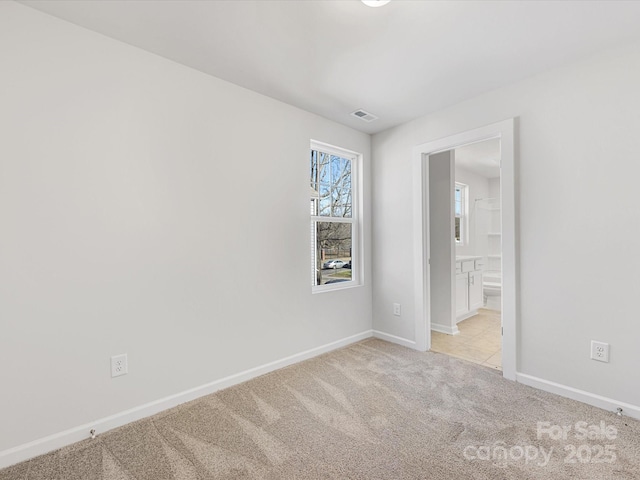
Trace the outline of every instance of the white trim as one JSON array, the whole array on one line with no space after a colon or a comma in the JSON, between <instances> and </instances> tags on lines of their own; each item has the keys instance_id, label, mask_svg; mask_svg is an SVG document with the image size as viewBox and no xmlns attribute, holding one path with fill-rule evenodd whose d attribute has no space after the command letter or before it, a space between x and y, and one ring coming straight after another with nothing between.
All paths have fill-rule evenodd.
<instances>
[{"instance_id":1,"label":"white trim","mask_svg":"<svg viewBox=\"0 0 640 480\"><path fill-rule=\"evenodd\" d=\"M416 349L416 343L415 341L389 334L381 331L373 330L373 337L387 341L393 343L407 347L407 348Z\"/></svg>"},{"instance_id":2,"label":"white trim","mask_svg":"<svg viewBox=\"0 0 640 480\"><path fill-rule=\"evenodd\" d=\"M459 329L456 325L452 326L439 325L439 324L432 323L430 327L431 327L431 330L442 333L450 335L456 335L460 333Z\"/></svg>"},{"instance_id":3,"label":"white trim","mask_svg":"<svg viewBox=\"0 0 640 480\"><path fill-rule=\"evenodd\" d=\"M333 145L323 142L311 139L310 144L311 149L319 150L325 153L347 159L355 160L363 154L357 152Z\"/></svg>"},{"instance_id":4,"label":"white trim","mask_svg":"<svg viewBox=\"0 0 640 480\"><path fill-rule=\"evenodd\" d=\"M414 152L414 172L413 176L414 182L413 188L414 196L413 204L414 246L414 287L415 331L416 349L420 351L428 351L431 346L431 337L428 328L430 321L429 307L430 303L430 289L426 288L430 270L428 253L430 249L429 238L427 234L428 216L428 211L425 207L425 197L428 197L425 186L429 184L427 165L420 150L416 148Z\"/></svg>"},{"instance_id":5,"label":"white trim","mask_svg":"<svg viewBox=\"0 0 640 480\"><path fill-rule=\"evenodd\" d=\"M622 408L624 415L640 420L640 406L630 404L612 399L564 385L553 382L529 375L518 372L516 374L516 381L523 384L548 392L568 398L612 412L616 412L617 408Z\"/></svg>"},{"instance_id":6,"label":"white trim","mask_svg":"<svg viewBox=\"0 0 640 480\"><path fill-rule=\"evenodd\" d=\"M319 216L315 216L313 215L310 217L312 221L323 222L344 223L355 224L355 219L351 217L339 217Z\"/></svg>"},{"instance_id":7,"label":"white trim","mask_svg":"<svg viewBox=\"0 0 640 480\"><path fill-rule=\"evenodd\" d=\"M431 341L430 334L429 290L428 285L429 275L428 194L428 176L427 159L429 155L457 148L466 145L499 137L501 141L501 209L503 270L502 305L503 336L502 341L503 376L508 379L515 380L517 367L517 314L518 302L516 234L515 159L515 119L511 118L500 122L419 145L413 148L414 178L414 263L416 267L414 272L415 324L416 345L418 350L424 351L430 348Z\"/></svg>"},{"instance_id":8,"label":"white trim","mask_svg":"<svg viewBox=\"0 0 640 480\"><path fill-rule=\"evenodd\" d=\"M478 310L476 309L463 314L460 316L456 318L456 324L461 322L474 316L478 314ZM432 330L434 329L432 324Z\"/></svg>"},{"instance_id":9,"label":"white trim","mask_svg":"<svg viewBox=\"0 0 640 480\"><path fill-rule=\"evenodd\" d=\"M353 279L349 281L339 282L337 283L326 285L313 286L312 294L320 294L342 290L346 290L361 287L365 286L361 283L355 283Z\"/></svg>"},{"instance_id":10,"label":"white trim","mask_svg":"<svg viewBox=\"0 0 640 480\"><path fill-rule=\"evenodd\" d=\"M0 469L8 467L15 464L89 438L89 431L94 428L99 435L107 431L150 416L181 404L241 383L262 375L374 336L371 329L360 333L271 362L167 397L76 427L0 452Z\"/></svg>"}]
</instances>

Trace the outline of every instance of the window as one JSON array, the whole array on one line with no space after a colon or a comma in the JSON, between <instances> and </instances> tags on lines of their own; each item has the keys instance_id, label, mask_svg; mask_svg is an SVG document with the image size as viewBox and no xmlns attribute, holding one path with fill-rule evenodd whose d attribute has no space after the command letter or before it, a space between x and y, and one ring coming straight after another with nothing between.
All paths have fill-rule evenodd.
<instances>
[{"instance_id":1,"label":"window","mask_svg":"<svg viewBox=\"0 0 640 480\"><path fill-rule=\"evenodd\" d=\"M323 144L312 141L310 155L310 174L311 254L311 264L312 286L314 292L328 290L358 284L359 254L358 248L359 228L357 197L358 178L357 171L360 155Z\"/></svg>"},{"instance_id":2,"label":"window","mask_svg":"<svg viewBox=\"0 0 640 480\"><path fill-rule=\"evenodd\" d=\"M468 186L460 183L455 183L454 203L455 207L455 242L459 245L465 245L467 242L467 200Z\"/></svg>"}]
</instances>

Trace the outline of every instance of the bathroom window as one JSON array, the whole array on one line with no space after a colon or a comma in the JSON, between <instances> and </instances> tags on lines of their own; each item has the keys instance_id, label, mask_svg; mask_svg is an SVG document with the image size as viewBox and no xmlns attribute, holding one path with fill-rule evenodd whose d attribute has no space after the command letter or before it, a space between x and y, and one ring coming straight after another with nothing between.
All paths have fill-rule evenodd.
<instances>
[{"instance_id":1,"label":"bathroom window","mask_svg":"<svg viewBox=\"0 0 640 480\"><path fill-rule=\"evenodd\" d=\"M455 210L455 241L457 245L464 245L467 243L468 231L468 212L467 214L468 207L467 205L468 189L467 185L455 182L454 202Z\"/></svg>"}]
</instances>

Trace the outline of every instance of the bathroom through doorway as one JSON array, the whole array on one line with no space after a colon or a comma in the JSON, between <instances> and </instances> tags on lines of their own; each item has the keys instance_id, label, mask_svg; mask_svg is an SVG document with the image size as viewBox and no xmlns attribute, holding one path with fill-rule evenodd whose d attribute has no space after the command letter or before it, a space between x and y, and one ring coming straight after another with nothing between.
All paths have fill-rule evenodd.
<instances>
[{"instance_id":1,"label":"bathroom through doorway","mask_svg":"<svg viewBox=\"0 0 640 480\"><path fill-rule=\"evenodd\" d=\"M434 182L430 191L430 217L434 223L432 231L432 248L440 250L441 254L435 264L435 272L447 270L447 252L453 253L454 261L451 274L452 311L447 310L447 284L432 287L432 293L431 350L467 360L494 369L502 370L501 306L502 276L502 264L500 180L500 137L463 146L433 156L430 160L430 176ZM453 231L448 237L445 233L449 224ZM449 251L446 247L447 242L452 243Z\"/></svg>"}]
</instances>

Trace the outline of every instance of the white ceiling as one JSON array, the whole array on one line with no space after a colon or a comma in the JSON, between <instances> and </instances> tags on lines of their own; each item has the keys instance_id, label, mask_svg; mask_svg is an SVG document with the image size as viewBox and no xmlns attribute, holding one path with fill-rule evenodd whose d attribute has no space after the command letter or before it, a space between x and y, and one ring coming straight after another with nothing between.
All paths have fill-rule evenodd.
<instances>
[{"instance_id":1,"label":"white ceiling","mask_svg":"<svg viewBox=\"0 0 640 480\"><path fill-rule=\"evenodd\" d=\"M500 139L492 139L468 145L455 149L455 163L456 169L461 168L486 178L496 178L500 176Z\"/></svg>"},{"instance_id":2,"label":"white ceiling","mask_svg":"<svg viewBox=\"0 0 640 480\"><path fill-rule=\"evenodd\" d=\"M640 2L600 1L414 1L394 0L384 7L370 8L355 0L225 0L22 0L24 4L210 74L368 133L374 133L454 104L482 93L630 40L640 40ZM359 107L379 117L369 124L348 115Z\"/></svg>"}]
</instances>

